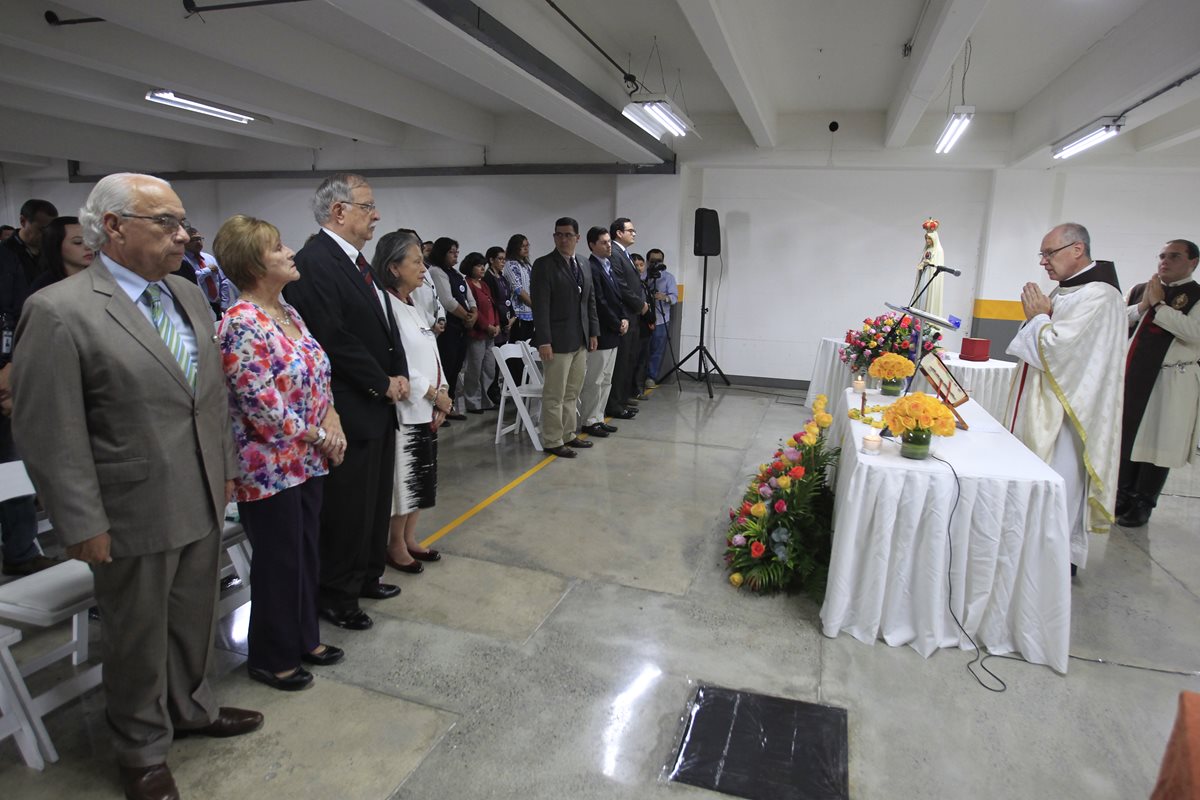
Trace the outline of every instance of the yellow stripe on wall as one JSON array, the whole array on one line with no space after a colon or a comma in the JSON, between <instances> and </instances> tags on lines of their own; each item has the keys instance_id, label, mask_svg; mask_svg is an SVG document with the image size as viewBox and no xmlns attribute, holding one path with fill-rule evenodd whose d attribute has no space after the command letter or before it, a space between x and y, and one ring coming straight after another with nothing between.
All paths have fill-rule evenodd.
<instances>
[{"instance_id":1,"label":"yellow stripe on wall","mask_svg":"<svg viewBox=\"0 0 1200 800\"><path fill-rule=\"evenodd\" d=\"M973 313L974 319L1007 320L1021 321L1026 319L1021 301L976 299Z\"/></svg>"}]
</instances>

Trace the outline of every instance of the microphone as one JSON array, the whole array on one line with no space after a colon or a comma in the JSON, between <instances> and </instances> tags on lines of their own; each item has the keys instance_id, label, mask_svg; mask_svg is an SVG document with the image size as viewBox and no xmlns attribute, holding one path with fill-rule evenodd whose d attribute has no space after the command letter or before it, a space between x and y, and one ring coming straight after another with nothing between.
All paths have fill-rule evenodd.
<instances>
[{"instance_id":1,"label":"microphone","mask_svg":"<svg viewBox=\"0 0 1200 800\"><path fill-rule=\"evenodd\" d=\"M961 270L945 266L937 266L935 274L948 273L956 277L961 276Z\"/></svg>"}]
</instances>

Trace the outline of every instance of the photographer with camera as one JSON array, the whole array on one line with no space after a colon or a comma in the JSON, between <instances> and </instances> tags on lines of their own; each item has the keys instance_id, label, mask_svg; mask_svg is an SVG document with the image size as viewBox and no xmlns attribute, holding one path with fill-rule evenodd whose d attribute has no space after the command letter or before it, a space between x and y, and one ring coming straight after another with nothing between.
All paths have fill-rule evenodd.
<instances>
[{"instance_id":1,"label":"photographer with camera","mask_svg":"<svg viewBox=\"0 0 1200 800\"><path fill-rule=\"evenodd\" d=\"M648 388L653 388L660 373L663 354L668 340L668 331L672 308L678 301L678 295L676 279L665 267L665 255L662 250L655 248L646 252L647 264L643 282L646 291L647 301L653 308L655 317L650 342L650 351L645 384Z\"/></svg>"}]
</instances>

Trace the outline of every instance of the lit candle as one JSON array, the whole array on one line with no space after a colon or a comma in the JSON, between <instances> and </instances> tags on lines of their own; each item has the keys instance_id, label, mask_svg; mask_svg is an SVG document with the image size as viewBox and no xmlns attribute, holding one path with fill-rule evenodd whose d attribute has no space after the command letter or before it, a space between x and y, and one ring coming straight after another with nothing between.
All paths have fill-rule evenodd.
<instances>
[{"instance_id":1,"label":"lit candle","mask_svg":"<svg viewBox=\"0 0 1200 800\"><path fill-rule=\"evenodd\" d=\"M870 455L875 455L881 452L882 439L878 434L872 433L867 433L862 440L862 453Z\"/></svg>"},{"instance_id":2,"label":"lit candle","mask_svg":"<svg viewBox=\"0 0 1200 800\"><path fill-rule=\"evenodd\" d=\"M865 389L865 381L860 374L856 374L852 382L852 389L856 392L863 392Z\"/></svg>"}]
</instances>

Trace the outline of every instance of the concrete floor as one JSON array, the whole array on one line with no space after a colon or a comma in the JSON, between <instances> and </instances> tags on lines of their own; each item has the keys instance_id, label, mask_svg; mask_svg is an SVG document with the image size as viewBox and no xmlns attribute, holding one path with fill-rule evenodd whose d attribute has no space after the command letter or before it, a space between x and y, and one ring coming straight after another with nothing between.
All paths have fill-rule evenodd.
<instances>
[{"instance_id":1,"label":"concrete floor","mask_svg":"<svg viewBox=\"0 0 1200 800\"><path fill-rule=\"evenodd\" d=\"M1075 583L1071 667L1065 677L1018 660L995 658L987 664L1009 684L1003 695L982 690L965 669L970 653L942 650L926 661L908 647L866 646L847 636L827 640L819 632L816 604L799 597L759 598L730 588L721 561L726 510L755 466L808 416L796 397L764 390L720 389L712 401L694 385L660 388L635 420L573 461L554 460L452 530L436 544L447 556L420 576L391 574L405 589L400 599L365 603L377 624L367 633L322 626L325 640L348 649L344 663L318 670L315 687L299 694L283 694L249 681L243 669L247 607L223 621L213 679L221 703L261 709L267 716L263 731L233 740L187 740L174 746L169 760L185 798L330 798L397 799L718 797L710 792L665 781L688 700L700 681L848 708L852 798L1133 798L1149 796L1182 689L1200 690L1199 468L1177 470L1149 527L1093 538L1089 567ZM47 723L63 758L40 774L23 766L11 740L0 743L0 793L6 798L119 798L106 734L102 695L96 692L52 714ZM492 445L494 415L456 423L442 434L439 506L422 521L425 534L435 532L543 461L526 440ZM48 637L27 633L29 649L44 646Z\"/></svg>"}]
</instances>

